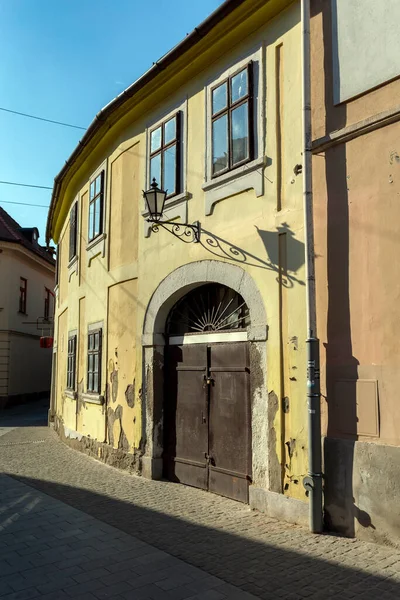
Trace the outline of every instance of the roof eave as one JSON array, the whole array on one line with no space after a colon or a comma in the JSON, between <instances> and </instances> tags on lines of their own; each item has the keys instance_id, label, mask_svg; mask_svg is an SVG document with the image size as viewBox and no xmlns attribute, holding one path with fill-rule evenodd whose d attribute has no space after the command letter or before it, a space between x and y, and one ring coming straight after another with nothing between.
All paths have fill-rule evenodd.
<instances>
[{"instance_id":1,"label":"roof eave","mask_svg":"<svg viewBox=\"0 0 400 600\"><path fill-rule=\"evenodd\" d=\"M210 15L178 44L156 62L138 79L97 113L79 143L55 178L46 227L46 243L49 244L53 234L53 218L64 176L75 162L89 142L104 122L112 113L152 80L154 76L174 62L180 56L194 46L198 42L229 14L247 0L225 0L226 1Z\"/></svg>"}]
</instances>

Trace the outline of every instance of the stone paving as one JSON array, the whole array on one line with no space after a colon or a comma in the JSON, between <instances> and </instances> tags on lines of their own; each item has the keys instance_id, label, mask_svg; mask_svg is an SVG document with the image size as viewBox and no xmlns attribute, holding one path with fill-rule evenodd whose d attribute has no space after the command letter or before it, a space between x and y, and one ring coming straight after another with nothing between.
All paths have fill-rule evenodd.
<instances>
[{"instance_id":1,"label":"stone paving","mask_svg":"<svg viewBox=\"0 0 400 600\"><path fill-rule=\"evenodd\" d=\"M0 438L0 471L10 476L0 481L2 491L5 481L14 486L4 502L6 516L0 515L0 525L20 512L18 499L29 491L29 500L20 501L23 507L46 494L53 508L29 512L30 527L36 527L36 534L23 527L19 533L9 527L17 527L19 517L0 533L1 563L17 572L42 567L41 574L51 577L53 564L59 571L79 567L80 572L66 571L62 595L47 588L39 590L43 598L71 598L68 586L88 584L79 598L194 598L206 600L250 598L299 600L303 598L372 599L392 600L400 598L400 550L329 535L313 536L304 528L279 522L238 503L195 489L167 482L146 480L109 467L65 446L51 430L37 422L35 426L16 427L11 418L8 423L9 429ZM35 551L36 567L20 561L33 561L14 547L25 533L34 536L33 544L45 543L46 548ZM153 547L151 553L167 561L179 560L179 566L153 566L141 574L140 560L147 555L139 549ZM165 585L176 586L167 589L160 584L163 579L149 582L141 577L156 573L173 580ZM188 576L184 569L199 569L191 583L178 578ZM0 589L0 597L21 600L36 596L4 594ZM0 580L0 585L8 585L6 572ZM65 514L75 508L73 521ZM133 582L141 587L121 589ZM209 582L194 590L193 585L201 585L202 578ZM31 548L28 539L21 542Z\"/></svg>"}]
</instances>

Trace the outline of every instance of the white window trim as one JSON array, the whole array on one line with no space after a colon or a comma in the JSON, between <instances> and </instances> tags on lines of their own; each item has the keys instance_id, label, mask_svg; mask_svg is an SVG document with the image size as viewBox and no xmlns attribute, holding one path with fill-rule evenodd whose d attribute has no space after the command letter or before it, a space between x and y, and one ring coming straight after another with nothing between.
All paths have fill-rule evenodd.
<instances>
[{"instance_id":1,"label":"white window trim","mask_svg":"<svg viewBox=\"0 0 400 600\"><path fill-rule=\"evenodd\" d=\"M186 221L187 207L187 202L191 196L187 190L187 159L188 137L188 101L186 97L182 102L177 103L165 110L156 114L154 118L146 124L146 162L145 189L149 189L151 183L150 178L150 132L166 121L180 111L181 113L181 186L182 191L178 194L166 200L165 205L166 219L180 218ZM142 209L141 213L144 219L144 237L150 237L152 224L145 220L149 215L143 199Z\"/></svg>"},{"instance_id":2,"label":"white window trim","mask_svg":"<svg viewBox=\"0 0 400 600\"><path fill-rule=\"evenodd\" d=\"M79 194L75 199L71 205L70 212L74 205L78 203L77 214L77 219L76 242L76 253L74 257L69 261L68 266L68 280L70 281L72 277L73 273L79 274L79 266L80 236L81 218L81 214L79 200Z\"/></svg>"},{"instance_id":3,"label":"white window trim","mask_svg":"<svg viewBox=\"0 0 400 600\"><path fill-rule=\"evenodd\" d=\"M266 162L265 147L265 65L263 47L259 47L256 51L251 52L220 73L218 77L208 82L205 88L206 105L205 110L205 182L202 186L205 196L205 215L212 214L214 204L228 197L249 189L254 189L257 196L262 196L264 192L264 179L263 172ZM251 162L247 163L219 176L212 177L212 145L211 108L211 89L246 66L251 60L253 64L253 112L254 134L254 158Z\"/></svg>"},{"instance_id":4,"label":"white window trim","mask_svg":"<svg viewBox=\"0 0 400 600\"><path fill-rule=\"evenodd\" d=\"M106 245L105 241L107 236L107 201L108 183L107 160L105 160L92 174L89 179L88 188L87 213L87 232L86 230L87 240L86 249L88 253L88 265L90 264L91 260L101 252L102 257L105 257ZM101 234L92 240L89 240L89 216L90 194L90 187L92 182L104 169L104 185L103 208L103 213L102 217L103 225L103 230Z\"/></svg>"}]
</instances>

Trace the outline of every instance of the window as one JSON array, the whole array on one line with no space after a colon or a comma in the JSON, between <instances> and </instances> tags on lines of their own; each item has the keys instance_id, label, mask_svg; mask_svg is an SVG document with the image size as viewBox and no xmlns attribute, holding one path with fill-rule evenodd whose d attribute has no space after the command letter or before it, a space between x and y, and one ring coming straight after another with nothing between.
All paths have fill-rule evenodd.
<instances>
[{"instance_id":1,"label":"window","mask_svg":"<svg viewBox=\"0 0 400 600\"><path fill-rule=\"evenodd\" d=\"M21 313L26 314L27 298L27 279L20 277L20 286L19 307L19 312Z\"/></svg>"},{"instance_id":2,"label":"window","mask_svg":"<svg viewBox=\"0 0 400 600\"><path fill-rule=\"evenodd\" d=\"M51 295L52 295L51 291L47 288L45 288L45 292L44 311L44 318L45 320L49 320L50 316L50 307Z\"/></svg>"},{"instance_id":3,"label":"window","mask_svg":"<svg viewBox=\"0 0 400 600\"><path fill-rule=\"evenodd\" d=\"M68 346L67 369L67 389L71 390L75 390L76 380L76 354L77 336L73 335L68 338Z\"/></svg>"},{"instance_id":4,"label":"window","mask_svg":"<svg viewBox=\"0 0 400 600\"><path fill-rule=\"evenodd\" d=\"M75 202L71 209L70 214L70 220L69 243L69 260L71 261L77 254L77 242L78 220L78 204L79 203Z\"/></svg>"},{"instance_id":5,"label":"window","mask_svg":"<svg viewBox=\"0 0 400 600\"><path fill-rule=\"evenodd\" d=\"M87 391L89 392L100 393L101 385L101 352L102 330L98 329L89 332L88 339L88 358L87 381Z\"/></svg>"},{"instance_id":6,"label":"window","mask_svg":"<svg viewBox=\"0 0 400 600\"><path fill-rule=\"evenodd\" d=\"M252 119L253 115L252 104L252 62L247 66L226 79L211 90L211 126L212 148L212 176L220 175L252 160L253 156L253 126Z\"/></svg>"},{"instance_id":7,"label":"window","mask_svg":"<svg viewBox=\"0 0 400 600\"><path fill-rule=\"evenodd\" d=\"M104 169L90 182L89 203L89 226L88 237L89 241L93 240L103 232L103 216L104 194Z\"/></svg>"},{"instance_id":8,"label":"window","mask_svg":"<svg viewBox=\"0 0 400 600\"><path fill-rule=\"evenodd\" d=\"M167 197L181 193L181 172L180 164L181 128L180 123L182 114L178 111L175 115L163 122L150 132L150 151L149 158L150 162L149 166L150 182L155 178L160 188L167 191Z\"/></svg>"}]
</instances>

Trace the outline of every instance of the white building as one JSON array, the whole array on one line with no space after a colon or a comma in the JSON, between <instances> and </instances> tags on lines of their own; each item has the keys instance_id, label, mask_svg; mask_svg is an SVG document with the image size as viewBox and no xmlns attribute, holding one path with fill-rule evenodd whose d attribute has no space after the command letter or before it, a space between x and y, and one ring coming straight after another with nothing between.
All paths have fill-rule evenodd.
<instances>
[{"instance_id":1,"label":"white building","mask_svg":"<svg viewBox=\"0 0 400 600\"><path fill-rule=\"evenodd\" d=\"M40 348L40 336L49 334L53 316L53 295L55 268L55 262L50 251L38 244L39 233L37 228L23 228L0 207L0 407L34 397L50 391L52 349Z\"/></svg>"}]
</instances>

